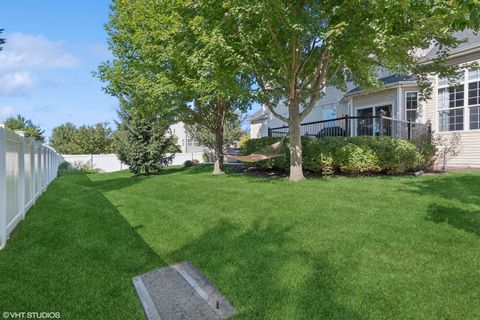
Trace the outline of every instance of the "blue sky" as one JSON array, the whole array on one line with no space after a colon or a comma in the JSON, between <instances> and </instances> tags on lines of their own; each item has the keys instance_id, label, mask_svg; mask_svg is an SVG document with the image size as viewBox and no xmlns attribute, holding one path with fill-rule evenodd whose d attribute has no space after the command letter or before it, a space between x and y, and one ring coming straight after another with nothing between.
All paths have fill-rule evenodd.
<instances>
[{"instance_id":1,"label":"blue sky","mask_svg":"<svg viewBox=\"0 0 480 320\"><path fill-rule=\"evenodd\" d=\"M106 35L102 26L108 21L109 1L95 0L69 1L59 0L18 0L14 1L3 1L0 13L0 28L5 29L3 37L8 41L0 53L0 119L4 119L10 115L21 114L46 130L48 136L53 127L68 121L78 124L91 124L105 121L113 123L117 104L116 99L104 94L102 90L102 83L91 75L100 62L110 58L106 43Z\"/></svg>"},{"instance_id":2,"label":"blue sky","mask_svg":"<svg viewBox=\"0 0 480 320\"><path fill-rule=\"evenodd\" d=\"M0 53L0 121L11 115L21 114L43 128L49 136L53 127L66 122L71 122L78 125L105 122L113 124L116 114L117 100L102 91L102 83L91 75L100 63L111 58L106 43L106 34L103 27L108 20L110 0L83 0L79 1L51 0L16 0L2 2L0 13L0 29L5 29L3 36L8 41Z\"/></svg>"}]
</instances>

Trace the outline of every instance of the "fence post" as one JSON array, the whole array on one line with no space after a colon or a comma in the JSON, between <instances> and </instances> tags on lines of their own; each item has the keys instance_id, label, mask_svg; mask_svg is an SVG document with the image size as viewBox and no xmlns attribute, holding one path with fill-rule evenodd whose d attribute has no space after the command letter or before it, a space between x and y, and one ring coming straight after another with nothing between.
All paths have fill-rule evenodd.
<instances>
[{"instance_id":1,"label":"fence post","mask_svg":"<svg viewBox=\"0 0 480 320\"><path fill-rule=\"evenodd\" d=\"M25 140L23 131L15 131L18 136L19 140L18 163L18 172L19 176L18 191L18 203L20 211L22 215L22 219L26 218L25 217Z\"/></svg>"},{"instance_id":2,"label":"fence post","mask_svg":"<svg viewBox=\"0 0 480 320\"><path fill-rule=\"evenodd\" d=\"M350 128L349 117L347 113L345 116L345 132L347 137L351 136L350 135Z\"/></svg>"},{"instance_id":3,"label":"fence post","mask_svg":"<svg viewBox=\"0 0 480 320\"><path fill-rule=\"evenodd\" d=\"M35 140L33 137L29 137L31 143L30 144L30 149L31 147L30 154L30 175L31 183L30 188L31 192L31 196L32 204L33 205L35 201L36 180L37 180L36 176L35 167Z\"/></svg>"},{"instance_id":4,"label":"fence post","mask_svg":"<svg viewBox=\"0 0 480 320\"><path fill-rule=\"evenodd\" d=\"M272 136L271 129L272 128L268 127L268 137L271 137Z\"/></svg>"},{"instance_id":5,"label":"fence post","mask_svg":"<svg viewBox=\"0 0 480 320\"><path fill-rule=\"evenodd\" d=\"M410 140L411 140L411 121L408 121L407 124L407 139Z\"/></svg>"},{"instance_id":6,"label":"fence post","mask_svg":"<svg viewBox=\"0 0 480 320\"><path fill-rule=\"evenodd\" d=\"M6 202L6 142L7 144L6 137L5 123L0 121L0 249L4 247L6 243L7 235L7 230L6 213L7 209Z\"/></svg>"}]
</instances>

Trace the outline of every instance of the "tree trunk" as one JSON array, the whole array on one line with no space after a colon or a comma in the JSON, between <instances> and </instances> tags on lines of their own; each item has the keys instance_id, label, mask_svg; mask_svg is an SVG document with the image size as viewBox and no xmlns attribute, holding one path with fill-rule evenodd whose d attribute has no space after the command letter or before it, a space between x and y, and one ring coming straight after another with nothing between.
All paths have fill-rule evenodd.
<instances>
[{"instance_id":1,"label":"tree trunk","mask_svg":"<svg viewBox=\"0 0 480 320\"><path fill-rule=\"evenodd\" d=\"M215 175L224 174L223 167L223 126L218 130L216 130L215 135L215 160L213 174Z\"/></svg>"},{"instance_id":2,"label":"tree trunk","mask_svg":"<svg viewBox=\"0 0 480 320\"><path fill-rule=\"evenodd\" d=\"M289 114L290 112L289 121L290 149L290 181L296 182L304 179L302 161L302 149L300 128L300 124L301 120L298 107L294 107L289 108Z\"/></svg>"}]
</instances>

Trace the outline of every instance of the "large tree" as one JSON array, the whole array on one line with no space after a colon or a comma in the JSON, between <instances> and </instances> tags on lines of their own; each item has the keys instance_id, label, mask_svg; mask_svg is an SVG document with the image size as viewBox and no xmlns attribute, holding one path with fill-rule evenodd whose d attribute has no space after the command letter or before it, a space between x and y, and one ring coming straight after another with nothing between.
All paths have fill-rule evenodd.
<instances>
[{"instance_id":1,"label":"large tree","mask_svg":"<svg viewBox=\"0 0 480 320\"><path fill-rule=\"evenodd\" d=\"M240 42L240 50L233 53L241 56L249 63L259 89L259 100L266 105L276 117L288 123L290 139L290 180L297 181L303 179L300 125L322 96L322 91L328 84L344 89L346 78L353 79L359 85L367 89L378 88L382 86L377 79L378 68L386 68L394 72L417 74L423 87L427 89L426 80L429 72L438 71L450 75L454 72L442 65L449 47L456 46L458 40L451 36L457 27L478 27L478 1L452 1L422 0L418 1L366 0L329 0L323 1L303 0L225 0L217 4L229 9L226 17L236 25L234 42ZM431 47L432 43L440 46L443 52L434 64L420 66L414 51ZM281 100L288 108L288 115L279 114L275 108ZM233 32L229 28L223 32Z\"/></svg>"},{"instance_id":2,"label":"large tree","mask_svg":"<svg viewBox=\"0 0 480 320\"><path fill-rule=\"evenodd\" d=\"M107 26L110 47L114 56L114 60L99 67L99 77L108 82L107 92L125 99L144 100L143 106L159 106L162 114L176 114L180 120L203 127L215 136L215 147L216 159L214 169L215 174L222 173L222 151L224 143L224 124L236 110L244 110L249 107L251 100L251 79L248 64L235 52L240 50L234 46L237 44L229 39L233 34L224 31L234 28L233 21L224 18L228 12L218 1L150 0L124 1L118 0L113 2L111 20ZM165 103L154 103L162 100Z\"/></svg>"},{"instance_id":3,"label":"large tree","mask_svg":"<svg viewBox=\"0 0 480 320\"><path fill-rule=\"evenodd\" d=\"M44 131L39 126L34 124L31 119L27 119L20 115L15 116L17 117L11 117L7 118L6 123L6 127L7 129L15 131L15 130L24 131L25 137L32 137L39 141L43 143L45 142Z\"/></svg>"}]
</instances>

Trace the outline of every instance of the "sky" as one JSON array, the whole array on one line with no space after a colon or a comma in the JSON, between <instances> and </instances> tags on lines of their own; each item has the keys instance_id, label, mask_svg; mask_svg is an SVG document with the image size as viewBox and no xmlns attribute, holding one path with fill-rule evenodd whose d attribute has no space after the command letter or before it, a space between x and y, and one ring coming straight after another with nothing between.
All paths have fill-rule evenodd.
<instances>
[{"instance_id":1,"label":"sky","mask_svg":"<svg viewBox=\"0 0 480 320\"><path fill-rule=\"evenodd\" d=\"M109 10L109 0L83 0L79 1L51 0L16 0L2 2L0 9L0 29L4 29L2 36L7 41L0 53L0 120L5 120L8 116L20 114L43 128L49 137L52 128L66 122L71 122L77 125L101 122L108 122L112 124L116 114L117 100L102 91L102 83L91 75L100 63L111 58L106 42L106 34L103 27L108 20Z\"/></svg>"}]
</instances>

